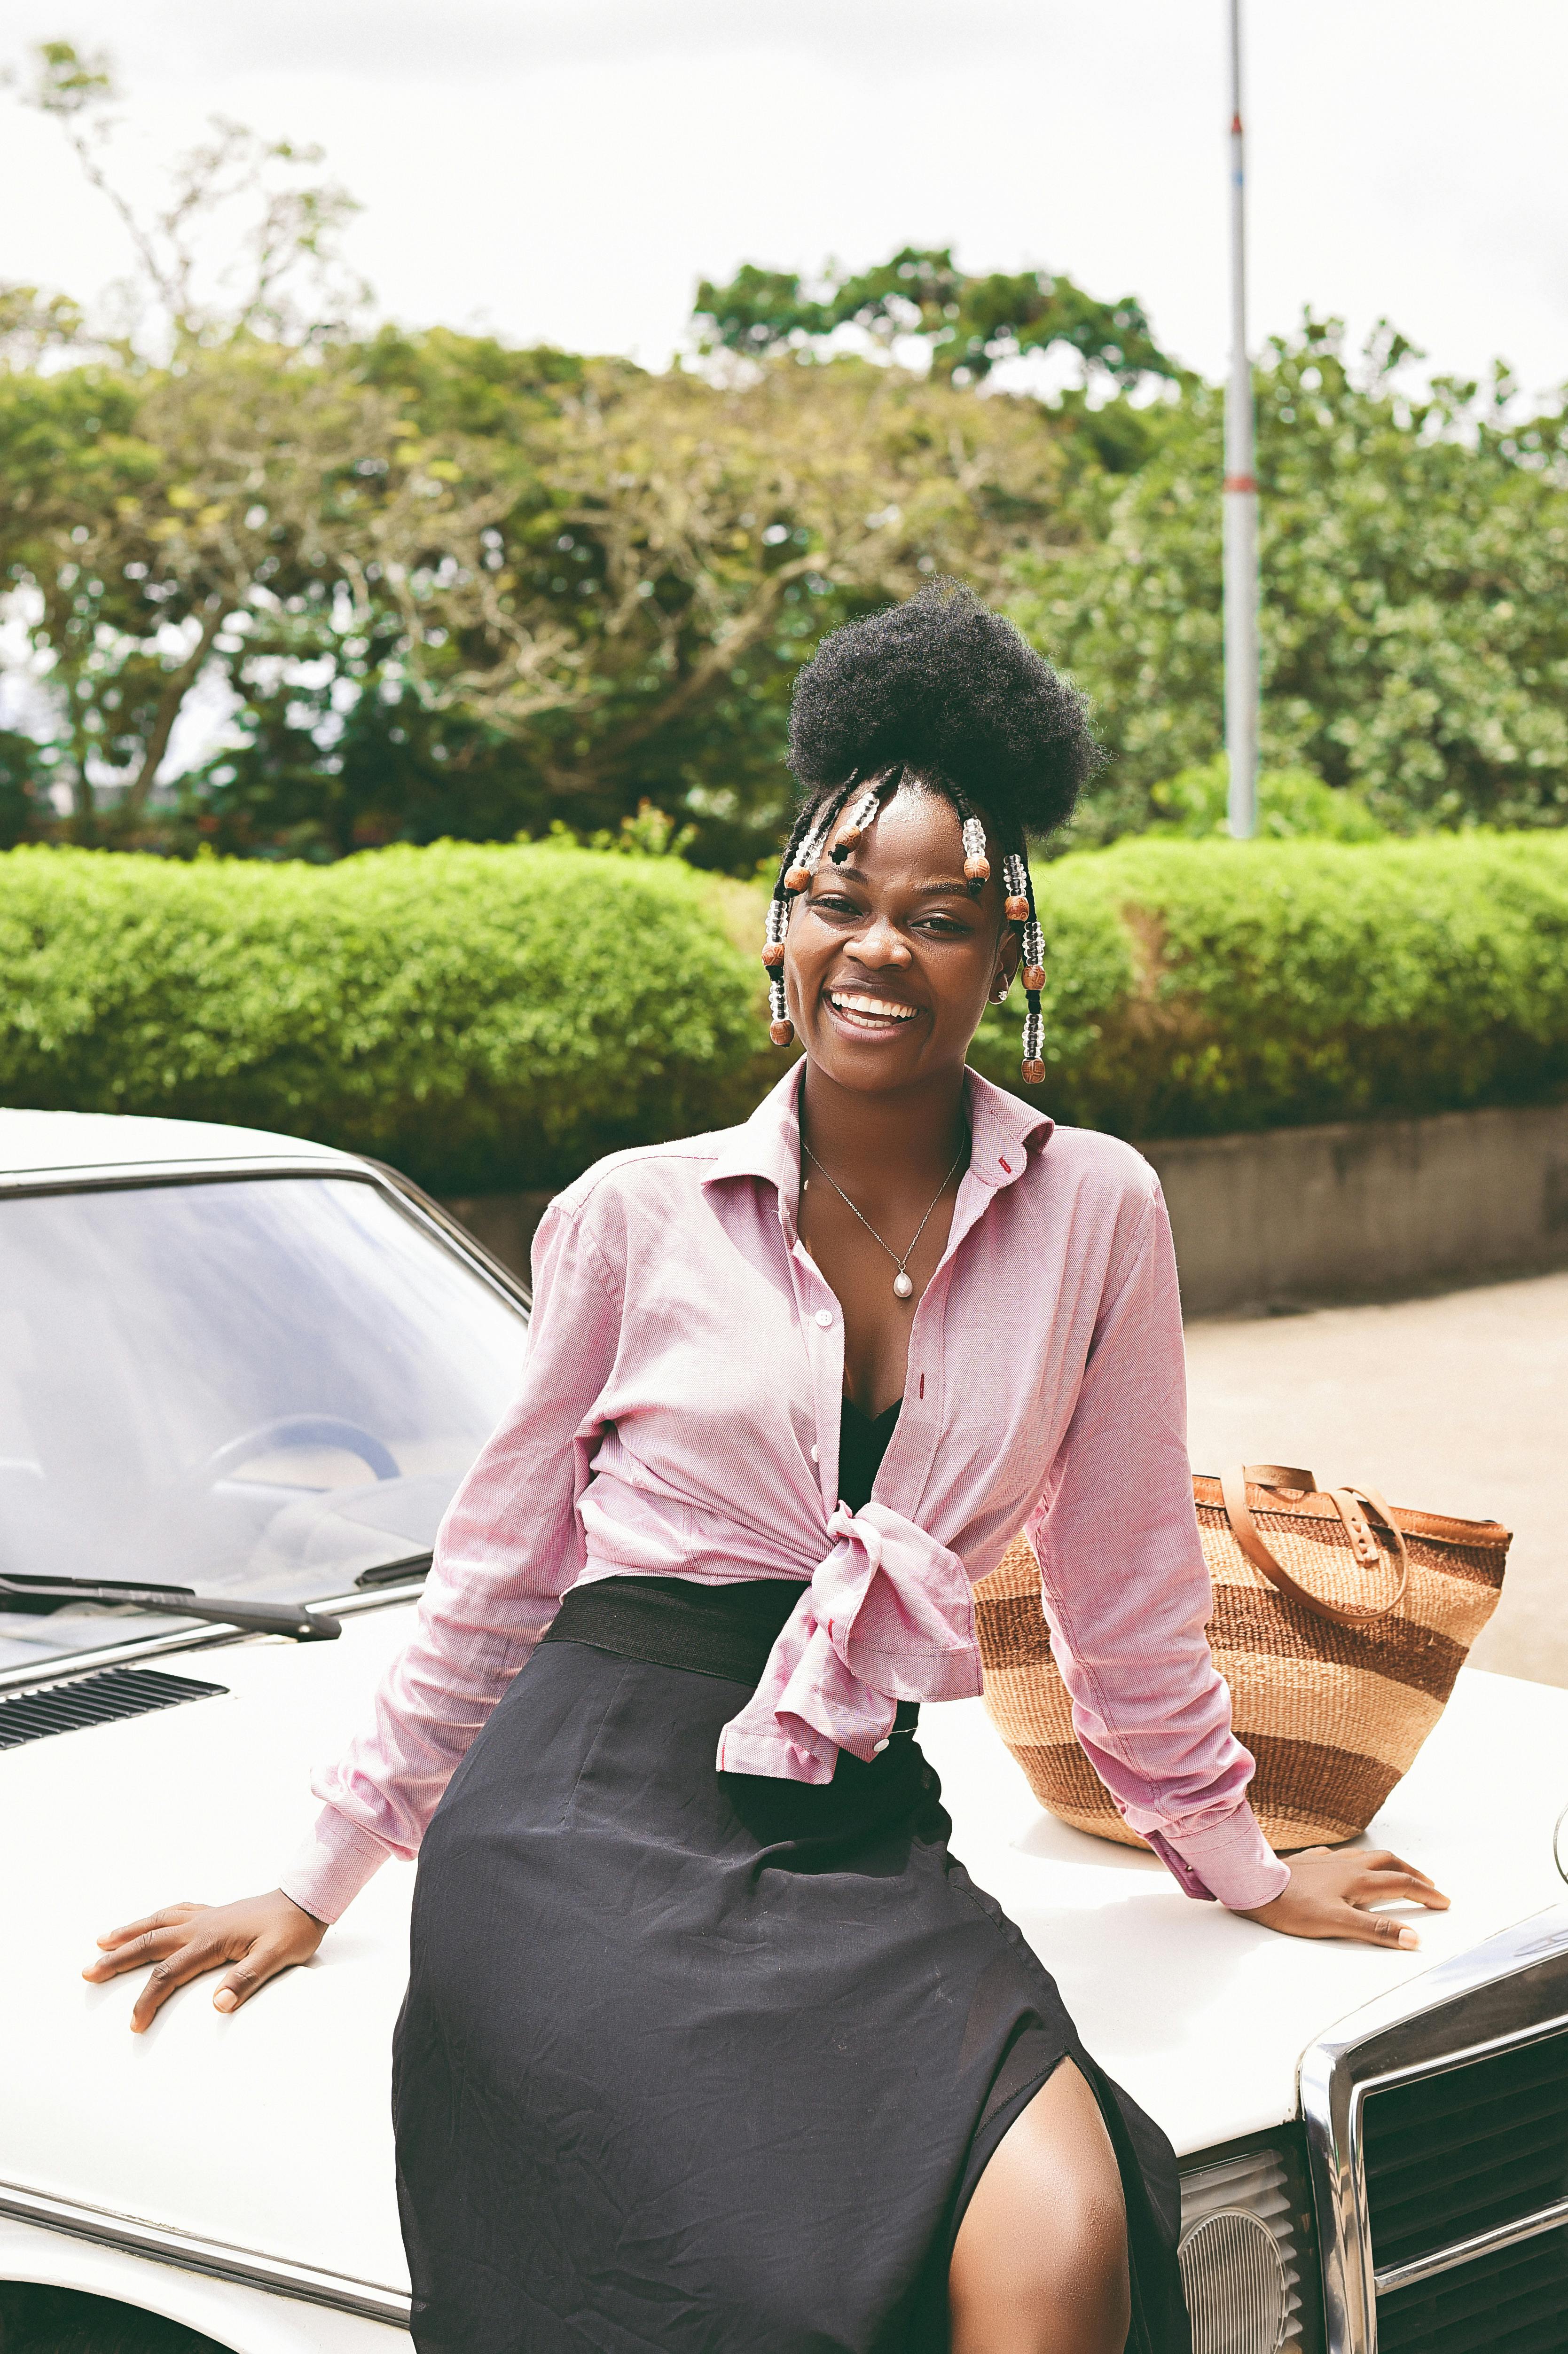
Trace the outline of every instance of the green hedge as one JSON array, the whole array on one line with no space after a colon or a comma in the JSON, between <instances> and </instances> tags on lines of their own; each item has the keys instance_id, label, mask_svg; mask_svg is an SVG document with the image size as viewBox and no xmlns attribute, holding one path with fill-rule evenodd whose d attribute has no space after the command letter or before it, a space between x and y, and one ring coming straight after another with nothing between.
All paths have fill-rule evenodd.
<instances>
[{"instance_id":1,"label":"green hedge","mask_svg":"<svg viewBox=\"0 0 1568 2354\"><path fill-rule=\"evenodd\" d=\"M781 1066L760 1026L760 893L697 875L678 862L556 848L442 845L366 854L327 868L161 859L30 848L0 856L0 1102L232 1120L313 1136L389 1160L447 1195L558 1183L604 1150L739 1119ZM1062 858L1037 875L1049 974L1046 1106L1062 1118L1144 1138L1417 1112L1542 1097L1568 1082L1568 833L1345 844L1302 841L1240 845L1143 840ZM990 1076L1017 1086L1018 1008L987 1015L974 1057Z\"/></svg>"},{"instance_id":2,"label":"green hedge","mask_svg":"<svg viewBox=\"0 0 1568 2354\"><path fill-rule=\"evenodd\" d=\"M1358 845L1304 841L1246 844L1128 841L1106 851L1073 854L1041 871L1036 887L1046 941L1049 1107L1063 1118L1136 1138L1201 1134L1342 1119L1396 1116L1540 1097L1568 1080L1568 834L1472 834ZM975 1058L989 1076L1014 1084L1017 1023L988 1014Z\"/></svg>"},{"instance_id":3,"label":"green hedge","mask_svg":"<svg viewBox=\"0 0 1568 2354\"><path fill-rule=\"evenodd\" d=\"M757 964L724 929L724 889L673 858L637 858L547 847L441 845L367 854L329 867L161 858L30 847L0 857L0 1101L34 1107L148 1113L237 1122L313 1137L389 1161L445 1194L562 1182L603 1151L741 1116L755 1094Z\"/></svg>"}]
</instances>

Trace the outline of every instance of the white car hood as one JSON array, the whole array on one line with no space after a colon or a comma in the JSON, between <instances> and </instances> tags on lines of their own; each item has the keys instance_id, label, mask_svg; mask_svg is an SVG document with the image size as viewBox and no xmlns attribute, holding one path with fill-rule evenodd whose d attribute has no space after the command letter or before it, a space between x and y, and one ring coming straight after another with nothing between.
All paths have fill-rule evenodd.
<instances>
[{"instance_id":1,"label":"white car hood","mask_svg":"<svg viewBox=\"0 0 1568 2354\"><path fill-rule=\"evenodd\" d=\"M398 1606L346 1620L340 1642L306 1647L260 1640L185 1651L155 1664L229 1687L228 1695L0 1752L0 1873L9 1925L0 1965L0 2004L8 2028L0 2136L0 2183L393 2292L408 2286L395 2208L388 2105L389 2041L405 1978L410 1871L390 1865L365 1891L309 1968L290 1973L230 2018L213 2011L210 1979L176 1993L145 2038L126 2029L136 1978L91 1988L79 1976L101 1930L186 1896L213 1902L271 1885L312 1818L308 1774L364 1715L370 1684L406 1631L408 1611ZM921 1739L944 1778L958 1852L1005 1907L1056 1977L1089 2048L1189 2153L1292 2115L1299 2052L1342 2015L1562 1895L1550 1854L1552 1819L1568 1789L1568 1693L1467 1672L1445 1719L1378 1823L1378 1837L1427 1867L1455 1897L1453 1912L1426 1920L1420 1955L1289 1941L1181 1893L1154 1860L1073 1833L1039 1810L976 1702L927 1710Z\"/></svg>"}]
</instances>

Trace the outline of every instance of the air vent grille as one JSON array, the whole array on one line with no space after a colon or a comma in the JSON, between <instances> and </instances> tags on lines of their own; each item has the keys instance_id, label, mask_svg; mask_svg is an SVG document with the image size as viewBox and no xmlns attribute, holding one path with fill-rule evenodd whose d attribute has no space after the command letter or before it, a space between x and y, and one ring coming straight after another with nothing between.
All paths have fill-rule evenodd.
<instances>
[{"instance_id":1,"label":"air vent grille","mask_svg":"<svg viewBox=\"0 0 1568 2354\"><path fill-rule=\"evenodd\" d=\"M0 1750L49 1736L226 1693L228 1687L150 1670L123 1669L105 1671L60 1682L45 1689L0 1698Z\"/></svg>"},{"instance_id":2,"label":"air vent grille","mask_svg":"<svg viewBox=\"0 0 1568 2354\"><path fill-rule=\"evenodd\" d=\"M1266 2148L1246 2153L1181 2177L1181 2267L1192 2318L1194 2354L1276 2354L1276 2349L1298 2349L1304 2347L1301 2238L1285 2161L1276 2150ZM1243 2219L1256 2218L1272 2236L1284 2281L1272 2288L1259 2275L1255 2253L1250 2264L1234 2261L1248 2253L1237 2243L1229 2268L1217 2261L1225 2252L1217 2234L1228 2226L1234 2232Z\"/></svg>"},{"instance_id":3,"label":"air vent grille","mask_svg":"<svg viewBox=\"0 0 1568 2354\"><path fill-rule=\"evenodd\" d=\"M1568 2034L1558 2033L1458 2067L1372 2092L1365 2101L1362 2126L1366 2184L1374 2265L1383 2272L1552 2206L1568 2194Z\"/></svg>"},{"instance_id":4,"label":"air vent grille","mask_svg":"<svg viewBox=\"0 0 1568 2354\"><path fill-rule=\"evenodd\" d=\"M1377 2309L1377 2354L1559 2354L1568 2339L1568 2230L1558 2228L1379 2299Z\"/></svg>"}]
</instances>

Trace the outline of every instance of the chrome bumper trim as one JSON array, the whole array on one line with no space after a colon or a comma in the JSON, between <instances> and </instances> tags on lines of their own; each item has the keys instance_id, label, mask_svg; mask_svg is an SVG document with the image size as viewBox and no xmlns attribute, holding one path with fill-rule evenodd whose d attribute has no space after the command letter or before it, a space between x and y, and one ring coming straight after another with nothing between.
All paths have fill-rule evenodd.
<instances>
[{"instance_id":1,"label":"chrome bumper trim","mask_svg":"<svg viewBox=\"0 0 1568 2354\"><path fill-rule=\"evenodd\" d=\"M0 2181L0 2214L170 2265L346 2312L408 2330L410 2310L409 2295L381 2284L357 2280L162 2227L142 2219L80 2205Z\"/></svg>"}]
</instances>

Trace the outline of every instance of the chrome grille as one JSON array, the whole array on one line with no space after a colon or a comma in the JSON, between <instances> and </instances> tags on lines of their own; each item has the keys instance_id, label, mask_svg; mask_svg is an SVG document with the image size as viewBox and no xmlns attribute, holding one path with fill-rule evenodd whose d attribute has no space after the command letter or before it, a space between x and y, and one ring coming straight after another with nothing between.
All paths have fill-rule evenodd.
<instances>
[{"instance_id":1,"label":"chrome grille","mask_svg":"<svg viewBox=\"0 0 1568 2354\"><path fill-rule=\"evenodd\" d=\"M1551 2207L1568 2196L1568 2034L1557 2033L1446 2070L1368 2092L1362 2115L1363 2162L1374 2268L1383 2274Z\"/></svg>"},{"instance_id":2,"label":"chrome grille","mask_svg":"<svg viewBox=\"0 0 1568 2354\"><path fill-rule=\"evenodd\" d=\"M1525 2240L1380 2298L1377 2310L1377 2354L1559 2354L1568 2342L1568 2229L1562 2228Z\"/></svg>"}]
</instances>

